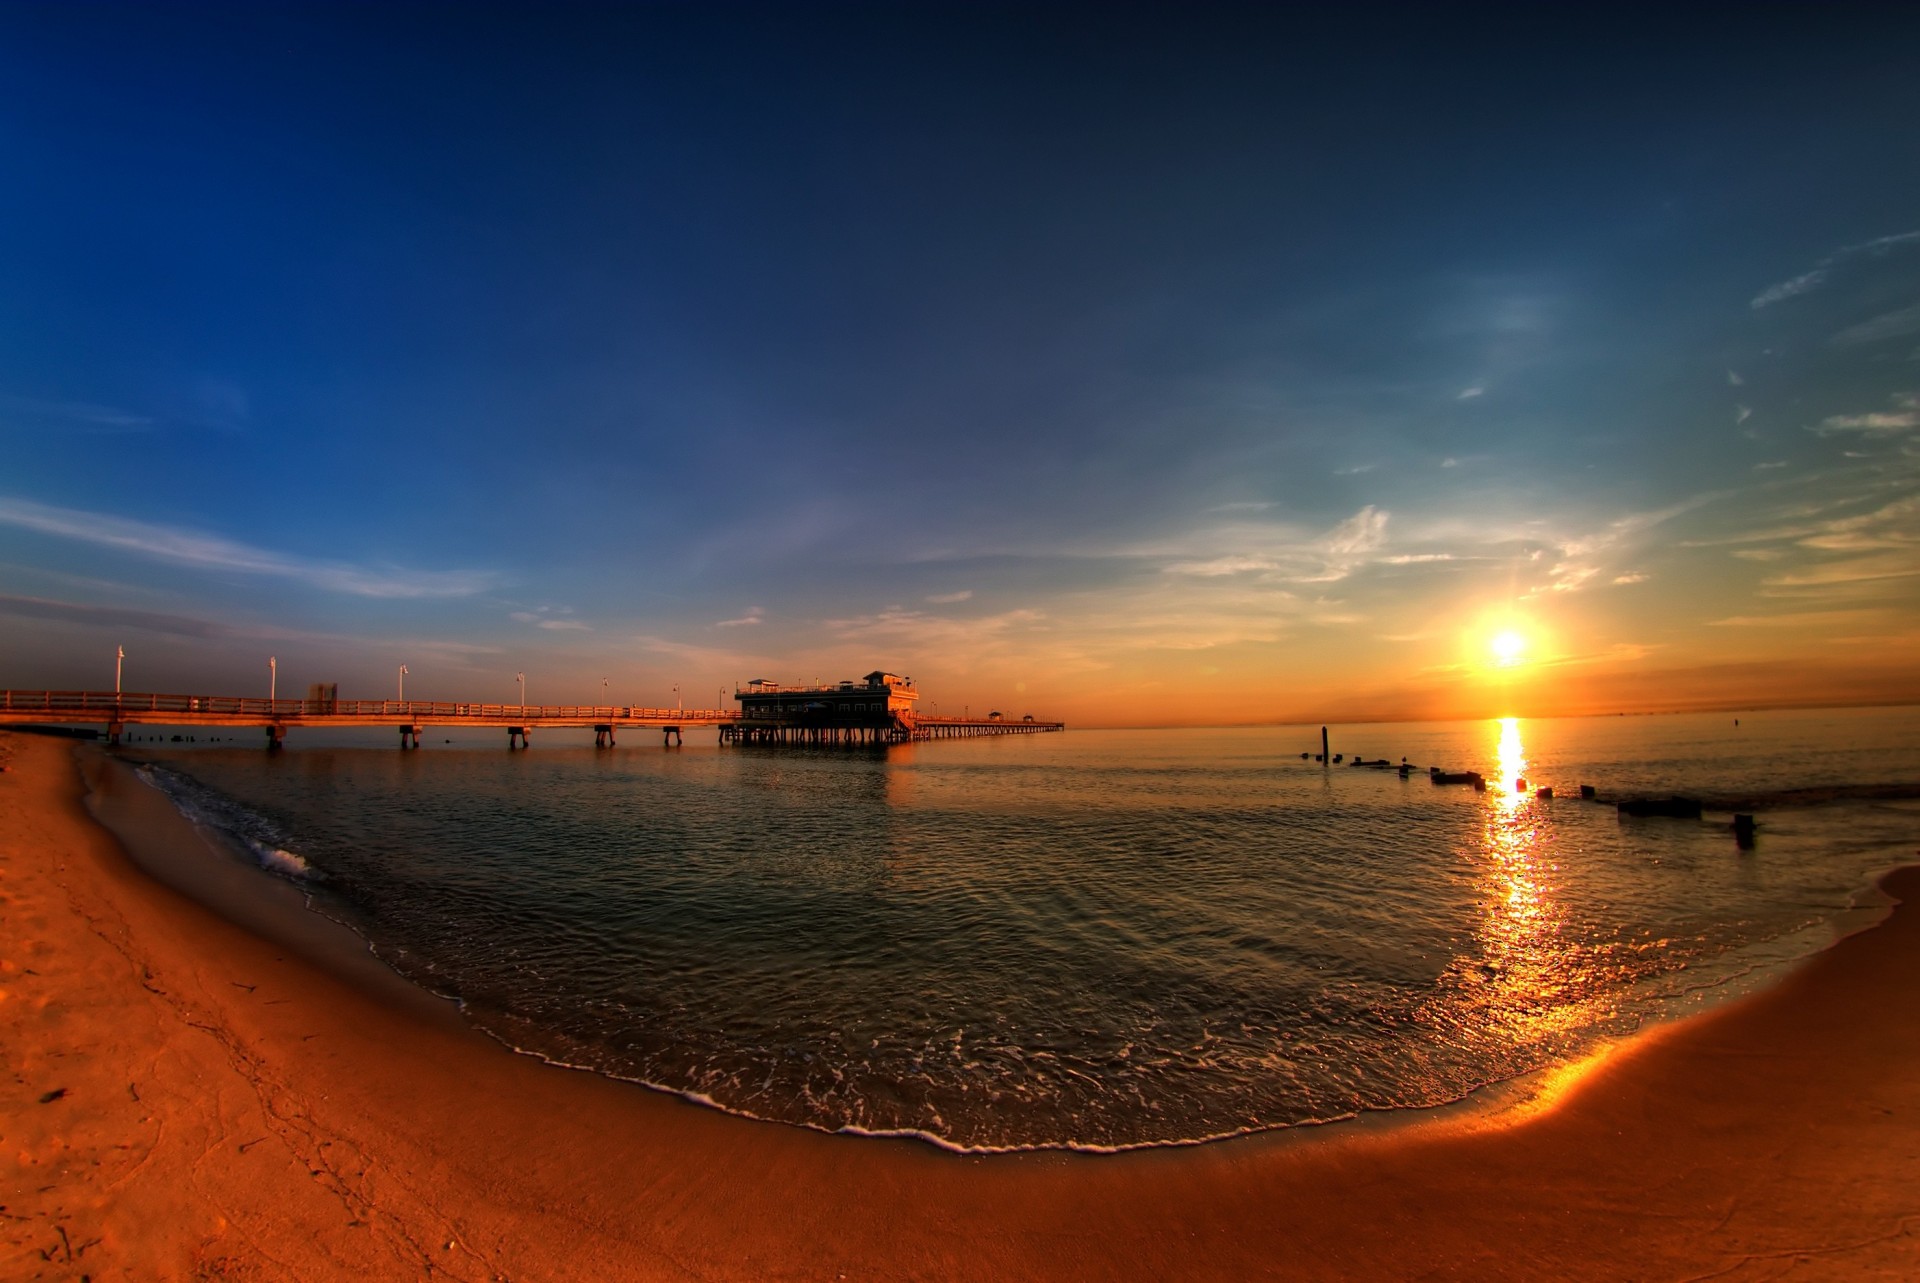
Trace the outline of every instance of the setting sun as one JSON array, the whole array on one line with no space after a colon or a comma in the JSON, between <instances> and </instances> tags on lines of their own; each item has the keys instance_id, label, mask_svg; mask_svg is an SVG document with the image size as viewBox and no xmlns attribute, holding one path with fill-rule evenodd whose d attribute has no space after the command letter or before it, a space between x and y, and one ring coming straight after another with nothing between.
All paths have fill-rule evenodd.
<instances>
[{"instance_id":1,"label":"setting sun","mask_svg":"<svg viewBox=\"0 0 1920 1283\"><path fill-rule=\"evenodd\" d=\"M1503 667L1513 666L1523 661L1528 647L1527 639L1521 634L1512 630L1504 630L1492 636L1489 646L1498 664Z\"/></svg>"}]
</instances>

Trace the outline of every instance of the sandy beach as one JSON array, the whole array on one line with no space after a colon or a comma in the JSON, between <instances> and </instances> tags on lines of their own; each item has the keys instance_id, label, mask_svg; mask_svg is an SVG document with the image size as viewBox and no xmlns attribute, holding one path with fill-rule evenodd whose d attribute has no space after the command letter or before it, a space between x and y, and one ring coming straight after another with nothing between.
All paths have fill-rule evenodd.
<instances>
[{"instance_id":1,"label":"sandy beach","mask_svg":"<svg viewBox=\"0 0 1920 1283\"><path fill-rule=\"evenodd\" d=\"M220 915L143 872L89 815L73 747L55 740L0 734L0 1041L6 1048L1 1276L7 1279L454 1279L1507 1278L1909 1278L1920 1274L1920 1022L1911 1013L1920 970L1919 869L1892 874L1884 888L1900 903L1882 924L1841 941L1763 992L1637 1038L1524 1103L1442 1111L1409 1126L1356 1126L1109 1157L1052 1154L958 1157L918 1143L837 1137L735 1118L650 1091L514 1056L367 961L345 967L331 932L247 919L238 902L268 882L249 873Z\"/></svg>"}]
</instances>

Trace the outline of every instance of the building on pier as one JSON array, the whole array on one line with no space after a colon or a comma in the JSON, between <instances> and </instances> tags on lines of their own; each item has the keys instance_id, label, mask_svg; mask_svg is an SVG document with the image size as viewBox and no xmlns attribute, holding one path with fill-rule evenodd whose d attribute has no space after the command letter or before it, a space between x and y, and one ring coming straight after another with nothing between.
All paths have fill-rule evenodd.
<instances>
[{"instance_id":1,"label":"building on pier","mask_svg":"<svg viewBox=\"0 0 1920 1283\"><path fill-rule=\"evenodd\" d=\"M766 679L755 679L735 693L741 705L739 730L743 739L797 739L815 742L896 742L913 738L917 694L911 679L877 669L861 680L822 685L785 685Z\"/></svg>"}]
</instances>

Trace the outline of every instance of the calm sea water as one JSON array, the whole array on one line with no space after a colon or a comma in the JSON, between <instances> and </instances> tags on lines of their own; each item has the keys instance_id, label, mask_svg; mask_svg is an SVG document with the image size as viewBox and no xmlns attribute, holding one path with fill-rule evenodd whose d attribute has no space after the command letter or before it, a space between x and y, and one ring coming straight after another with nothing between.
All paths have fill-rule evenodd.
<instances>
[{"instance_id":1,"label":"calm sea water","mask_svg":"<svg viewBox=\"0 0 1920 1283\"><path fill-rule=\"evenodd\" d=\"M130 752L198 818L241 835L267 866L309 882L317 906L345 917L402 973L461 1000L470 1019L520 1049L693 1096L745 1115L832 1130L915 1133L956 1148L1119 1147L1183 1142L1454 1100L1483 1085L1578 1057L1597 1042L1733 990L1826 943L1878 870L1912 857L1920 802L1863 800L1765 810L1756 849L1740 852L1721 813L1701 821L1633 820L1576 797L1581 782L1609 791L1732 797L1820 786L1920 783L1920 711L1726 715L1335 727L1335 751L1486 772L1488 793L1301 759L1319 728L1065 733L854 752L628 743L607 753L544 736L533 751L510 754L491 737L404 754L389 745L328 747L296 730L291 750L137 744ZM1561 793L1550 802L1511 790L1518 774Z\"/></svg>"}]
</instances>

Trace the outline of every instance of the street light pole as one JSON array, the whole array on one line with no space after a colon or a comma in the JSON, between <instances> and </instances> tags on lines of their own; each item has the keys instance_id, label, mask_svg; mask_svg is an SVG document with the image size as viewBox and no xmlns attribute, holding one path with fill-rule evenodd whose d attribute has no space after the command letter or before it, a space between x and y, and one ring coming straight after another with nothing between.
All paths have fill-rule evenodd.
<instances>
[{"instance_id":1,"label":"street light pole","mask_svg":"<svg viewBox=\"0 0 1920 1283\"><path fill-rule=\"evenodd\" d=\"M397 696L398 702L404 703L404 677L410 673L407 665L402 664L398 667L397 682Z\"/></svg>"},{"instance_id":2,"label":"street light pole","mask_svg":"<svg viewBox=\"0 0 1920 1283\"><path fill-rule=\"evenodd\" d=\"M522 715L524 716L526 704L525 695L525 677L524 672L517 672L516 679L519 684L520 692L520 704Z\"/></svg>"},{"instance_id":3,"label":"street light pole","mask_svg":"<svg viewBox=\"0 0 1920 1283\"><path fill-rule=\"evenodd\" d=\"M277 657L270 656L269 660L270 680L270 703L277 699Z\"/></svg>"},{"instance_id":4,"label":"street light pole","mask_svg":"<svg viewBox=\"0 0 1920 1283\"><path fill-rule=\"evenodd\" d=\"M676 712L681 711L681 703L680 686L678 683L674 683L672 688L675 695L675 708Z\"/></svg>"},{"instance_id":5,"label":"street light pole","mask_svg":"<svg viewBox=\"0 0 1920 1283\"><path fill-rule=\"evenodd\" d=\"M607 706L608 694L609 679L603 676L602 683L602 697L603 706Z\"/></svg>"},{"instance_id":6,"label":"street light pole","mask_svg":"<svg viewBox=\"0 0 1920 1283\"><path fill-rule=\"evenodd\" d=\"M121 694L122 686L122 668L124 657L124 646L117 646L115 692L117 698Z\"/></svg>"}]
</instances>

